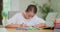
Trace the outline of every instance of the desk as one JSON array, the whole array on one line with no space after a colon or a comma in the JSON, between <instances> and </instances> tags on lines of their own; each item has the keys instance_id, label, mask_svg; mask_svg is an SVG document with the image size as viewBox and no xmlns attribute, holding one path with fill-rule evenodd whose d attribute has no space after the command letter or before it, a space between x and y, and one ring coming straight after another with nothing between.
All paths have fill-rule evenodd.
<instances>
[{"instance_id":1,"label":"desk","mask_svg":"<svg viewBox=\"0 0 60 32\"><path fill-rule=\"evenodd\" d=\"M17 30L14 28L6 28L7 30L7 32L55 32L52 30L45 29L37 30Z\"/></svg>"}]
</instances>

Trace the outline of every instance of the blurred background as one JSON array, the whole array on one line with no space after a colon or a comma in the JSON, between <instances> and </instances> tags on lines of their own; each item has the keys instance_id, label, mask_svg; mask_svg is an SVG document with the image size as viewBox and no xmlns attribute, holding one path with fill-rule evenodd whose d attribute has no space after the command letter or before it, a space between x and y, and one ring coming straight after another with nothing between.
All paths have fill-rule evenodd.
<instances>
[{"instance_id":1,"label":"blurred background","mask_svg":"<svg viewBox=\"0 0 60 32\"><path fill-rule=\"evenodd\" d=\"M54 25L53 24L55 23L53 23L55 19L60 18L60 0L3 0L3 8L2 12L3 22L2 20L4 26L6 24L6 20L10 18L15 14L19 12L21 12L25 11L25 10L29 4L33 4L37 6L38 10L37 15L46 21L46 26L49 27L53 27Z\"/></svg>"}]
</instances>

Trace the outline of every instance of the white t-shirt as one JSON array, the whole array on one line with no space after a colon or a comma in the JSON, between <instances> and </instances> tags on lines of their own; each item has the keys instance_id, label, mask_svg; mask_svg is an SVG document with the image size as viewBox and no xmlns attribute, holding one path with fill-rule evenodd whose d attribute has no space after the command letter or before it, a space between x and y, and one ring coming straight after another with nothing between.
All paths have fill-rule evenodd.
<instances>
[{"instance_id":1,"label":"white t-shirt","mask_svg":"<svg viewBox=\"0 0 60 32\"><path fill-rule=\"evenodd\" d=\"M38 24L45 23L45 21L44 20L40 18L35 15L33 18L29 19L25 19L22 14L23 13L19 13L13 16L13 17L8 20L7 21L6 25L11 24L23 24L23 23L27 25L28 26L32 26Z\"/></svg>"}]
</instances>

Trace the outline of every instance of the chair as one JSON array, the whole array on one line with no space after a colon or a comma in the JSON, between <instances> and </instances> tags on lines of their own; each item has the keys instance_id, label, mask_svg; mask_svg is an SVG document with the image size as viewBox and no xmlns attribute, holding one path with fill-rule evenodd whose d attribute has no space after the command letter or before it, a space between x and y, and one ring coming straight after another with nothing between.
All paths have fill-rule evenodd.
<instances>
[{"instance_id":1,"label":"chair","mask_svg":"<svg viewBox=\"0 0 60 32\"><path fill-rule=\"evenodd\" d=\"M9 11L8 14L8 19L9 19L17 13L20 13L20 11ZM6 24L6 20L3 20L3 26L7 25Z\"/></svg>"},{"instance_id":2,"label":"chair","mask_svg":"<svg viewBox=\"0 0 60 32\"><path fill-rule=\"evenodd\" d=\"M16 14L21 12L19 11L9 11L8 14L8 19L15 15Z\"/></svg>"}]
</instances>

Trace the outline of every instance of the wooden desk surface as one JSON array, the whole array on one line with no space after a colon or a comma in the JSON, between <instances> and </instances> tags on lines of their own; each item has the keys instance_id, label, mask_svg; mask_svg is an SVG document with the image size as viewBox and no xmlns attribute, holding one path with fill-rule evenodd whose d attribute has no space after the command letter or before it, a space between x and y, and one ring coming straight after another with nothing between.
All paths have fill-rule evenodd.
<instances>
[{"instance_id":1,"label":"wooden desk surface","mask_svg":"<svg viewBox=\"0 0 60 32\"><path fill-rule=\"evenodd\" d=\"M39 30L17 30L13 28L6 28L7 30L7 32L54 32L54 30L43 29Z\"/></svg>"}]
</instances>

